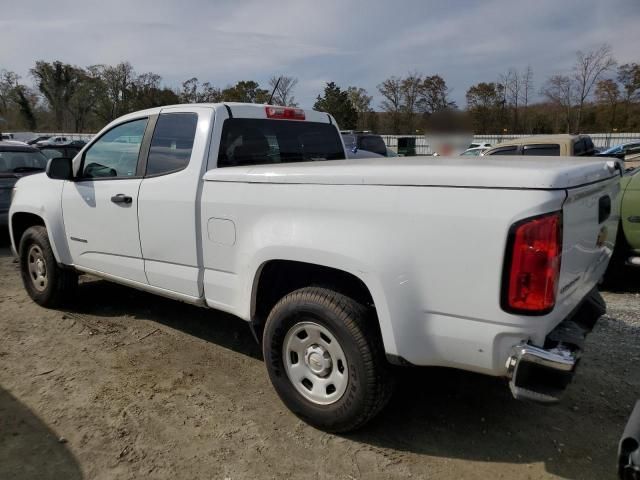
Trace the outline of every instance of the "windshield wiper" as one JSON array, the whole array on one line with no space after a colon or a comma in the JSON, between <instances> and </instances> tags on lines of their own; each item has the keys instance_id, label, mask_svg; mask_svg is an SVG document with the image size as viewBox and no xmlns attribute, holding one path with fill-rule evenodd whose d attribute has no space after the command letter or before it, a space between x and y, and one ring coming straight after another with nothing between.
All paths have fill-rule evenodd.
<instances>
[{"instance_id":1,"label":"windshield wiper","mask_svg":"<svg viewBox=\"0 0 640 480\"><path fill-rule=\"evenodd\" d=\"M15 173L21 173L35 171L42 171L45 169L42 167L37 167L21 166L23 167L18 167L13 169L12 172Z\"/></svg>"}]
</instances>

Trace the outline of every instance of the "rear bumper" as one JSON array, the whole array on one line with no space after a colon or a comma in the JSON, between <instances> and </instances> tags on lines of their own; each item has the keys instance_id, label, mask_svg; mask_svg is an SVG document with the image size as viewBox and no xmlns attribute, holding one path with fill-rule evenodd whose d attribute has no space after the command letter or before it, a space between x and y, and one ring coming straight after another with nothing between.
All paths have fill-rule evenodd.
<instances>
[{"instance_id":1,"label":"rear bumper","mask_svg":"<svg viewBox=\"0 0 640 480\"><path fill-rule=\"evenodd\" d=\"M559 401L566 388L573 378L584 347L585 339L592 329L599 317L605 313L607 307L597 291L592 291L574 313L562 322L547 336L543 347L539 347L529 344L519 344L514 346L506 364L509 380L509 386L514 398L522 400L529 400L541 403L555 403Z\"/></svg>"}]
</instances>

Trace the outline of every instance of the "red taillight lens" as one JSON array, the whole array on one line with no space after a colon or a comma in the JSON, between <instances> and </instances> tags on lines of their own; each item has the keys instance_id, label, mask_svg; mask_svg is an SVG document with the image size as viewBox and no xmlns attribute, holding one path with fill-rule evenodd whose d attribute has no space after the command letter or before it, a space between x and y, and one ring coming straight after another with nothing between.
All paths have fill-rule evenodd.
<instances>
[{"instance_id":1,"label":"red taillight lens","mask_svg":"<svg viewBox=\"0 0 640 480\"><path fill-rule=\"evenodd\" d=\"M562 221L560 212L521 221L512 227L507 253L507 260L511 263L506 265L505 278L508 283L503 294L503 308L510 311L525 313L542 314L549 312L555 304L560 269L562 242Z\"/></svg>"},{"instance_id":2,"label":"red taillight lens","mask_svg":"<svg viewBox=\"0 0 640 480\"><path fill-rule=\"evenodd\" d=\"M270 106L265 106L267 118L276 119L305 120L305 114L304 110L297 108L286 107Z\"/></svg>"}]
</instances>

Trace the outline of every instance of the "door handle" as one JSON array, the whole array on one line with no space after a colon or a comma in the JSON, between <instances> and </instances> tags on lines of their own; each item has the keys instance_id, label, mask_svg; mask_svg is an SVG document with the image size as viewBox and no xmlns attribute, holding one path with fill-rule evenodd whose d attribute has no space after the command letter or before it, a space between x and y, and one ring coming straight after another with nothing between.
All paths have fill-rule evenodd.
<instances>
[{"instance_id":1,"label":"door handle","mask_svg":"<svg viewBox=\"0 0 640 480\"><path fill-rule=\"evenodd\" d=\"M628 216L628 221L632 223L640 223L640 216L630 216L629 218Z\"/></svg>"},{"instance_id":2,"label":"door handle","mask_svg":"<svg viewBox=\"0 0 640 480\"><path fill-rule=\"evenodd\" d=\"M132 197L124 194L118 194L116 195L111 197L111 201L114 203L119 204L131 204L132 202Z\"/></svg>"}]
</instances>

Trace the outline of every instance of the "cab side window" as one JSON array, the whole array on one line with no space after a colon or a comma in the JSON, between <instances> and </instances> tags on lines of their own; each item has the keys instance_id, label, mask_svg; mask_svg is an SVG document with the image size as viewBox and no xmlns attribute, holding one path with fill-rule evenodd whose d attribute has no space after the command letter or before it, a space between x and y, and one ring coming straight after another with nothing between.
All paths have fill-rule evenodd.
<instances>
[{"instance_id":1,"label":"cab side window","mask_svg":"<svg viewBox=\"0 0 640 480\"><path fill-rule=\"evenodd\" d=\"M147 122L147 117L118 125L101 136L84 154L82 172L82 178L125 178L135 176L138 162L138 157Z\"/></svg>"},{"instance_id":2,"label":"cab side window","mask_svg":"<svg viewBox=\"0 0 640 480\"><path fill-rule=\"evenodd\" d=\"M153 134L146 169L146 176L159 175L176 172L185 168L189 164L196 131L198 117L196 113L169 113L159 115Z\"/></svg>"},{"instance_id":3,"label":"cab side window","mask_svg":"<svg viewBox=\"0 0 640 480\"><path fill-rule=\"evenodd\" d=\"M540 145L528 145L524 147L523 151L523 155L530 156L560 156L560 145L556 144L542 144Z\"/></svg>"},{"instance_id":4,"label":"cab side window","mask_svg":"<svg viewBox=\"0 0 640 480\"><path fill-rule=\"evenodd\" d=\"M509 146L507 147L499 148L487 153L486 155L518 155L518 148L515 146Z\"/></svg>"}]
</instances>

